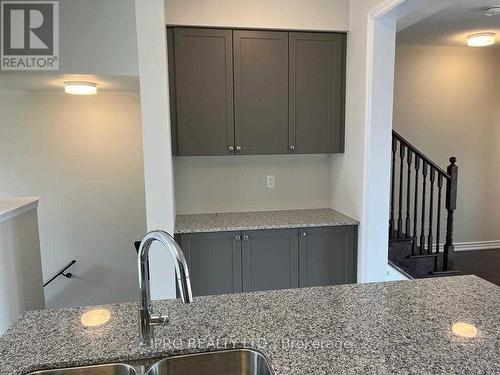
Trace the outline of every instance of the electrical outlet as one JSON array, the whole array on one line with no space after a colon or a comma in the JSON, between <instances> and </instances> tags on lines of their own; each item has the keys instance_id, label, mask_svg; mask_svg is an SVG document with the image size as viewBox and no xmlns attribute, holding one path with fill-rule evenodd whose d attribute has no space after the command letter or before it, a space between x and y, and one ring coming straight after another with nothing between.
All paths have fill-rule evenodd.
<instances>
[{"instance_id":1,"label":"electrical outlet","mask_svg":"<svg viewBox=\"0 0 500 375\"><path fill-rule=\"evenodd\" d=\"M275 175L268 175L267 178L267 188L275 188Z\"/></svg>"}]
</instances>

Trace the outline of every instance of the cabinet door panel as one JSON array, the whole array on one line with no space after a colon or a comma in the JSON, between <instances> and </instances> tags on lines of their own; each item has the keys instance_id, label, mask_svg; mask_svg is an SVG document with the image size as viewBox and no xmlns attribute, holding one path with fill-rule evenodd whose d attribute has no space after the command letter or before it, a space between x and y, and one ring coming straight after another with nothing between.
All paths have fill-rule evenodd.
<instances>
[{"instance_id":1,"label":"cabinet door panel","mask_svg":"<svg viewBox=\"0 0 500 375\"><path fill-rule=\"evenodd\" d=\"M356 269L357 265L356 250L355 228L350 226L343 227L309 228L299 230L299 249L300 287L306 287L352 283L356 282Z\"/></svg>"},{"instance_id":2,"label":"cabinet door panel","mask_svg":"<svg viewBox=\"0 0 500 375\"><path fill-rule=\"evenodd\" d=\"M181 234L181 248L185 254L189 269L191 278L193 293L195 296L242 292L241 257L241 242L238 238L241 232L221 232L219 233L208 233L186 234Z\"/></svg>"},{"instance_id":3,"label":"cabinet door panel","mask_svg":"<svg viewBox=\"0 0 500 375\"><path fill-rule=\"evenodd\" d=\"M232 34L232 30L184 28L174 28L174 47L177 133L178 140L177 145L179 155L224 155L230 153L229 146L234 146L233 86Z\"/></svg>"},{"instance_id":4,"label":"cabinet door panel","mask_svg":"<svg viewBox=\"0 0 500 375\"><path fill-rule=\"evenodd\" d=\"M171 128L171 135L172 155L178 155L178 146L177 123L177 107L176 100L175 57L175 52L174 48L175 44L174 39L175 37L173 28L167 28L167 40L169 80L169 104L170 108Z\"/></svg>"},{"instance_id":5,"label":"cabinet door panel","mask_svg":"<svg viewBox=\"0 0 500 375\"><path fill-rule=\"evenodd\" d=\"M272 154L287 153L288 121L288 33L283 32L251 31L235 30L234 35L234 78L235 112L235 145L241 147L240 154Z\"/></svg>"},{"instance_id":6,"label":"cabinet door panel","mask_svg":"<svg viewBox=\"0 0 500 375\"><path fill-rule=\"evenodd\" d=\"M298 246L297 229L290 230L264 230L243 232L242 250L243 264L243 291L253 291L281 289L298 287Z\"/></svg>"},{"instance_id":7,"label":"cabinet door panel","mask_svg":"<svg viewBox=\"0 0 500 375\"><path fill-rule=\"evenodd\" d=\"M289 67L290 133L289 140L290 144L295 146L294 153L320 153L343 152L344 148L345 80L345 50L346 38L345 34L336 33L301 33L291 32L289 38Z\"/></svg>"}]
</instances>

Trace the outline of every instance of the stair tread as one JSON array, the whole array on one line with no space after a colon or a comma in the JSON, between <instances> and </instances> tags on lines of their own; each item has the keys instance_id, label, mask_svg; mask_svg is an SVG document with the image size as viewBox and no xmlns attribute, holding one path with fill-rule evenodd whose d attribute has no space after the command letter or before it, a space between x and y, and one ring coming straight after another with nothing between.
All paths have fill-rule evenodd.
<instances>
[{"instance_id":1,"label":"stair tread","mask_svg":"<svg viewBox=\"0 0 500 375\"><path fill-rule=\"evenodd\" d=\"M408 274L413 278L422 278L433 277L433 273L435 270L435 263L437 258L436 254L420 256L413 258L411 257L412 251L412 241L408 241L404 242L400 241L395 241L389 243L389 261Z\"/></svg>"},{"instance_id":2,"label":"stair tread","mask_svg":"<svg viewBox=\"0 0 500 375\"><path fill-rule=\"evenodd\" d=\"M409 258L412 259L430 258L435 258L439 255L435 254L419 254L415 255L410 255Z\"/></svg>"}]
</instances>

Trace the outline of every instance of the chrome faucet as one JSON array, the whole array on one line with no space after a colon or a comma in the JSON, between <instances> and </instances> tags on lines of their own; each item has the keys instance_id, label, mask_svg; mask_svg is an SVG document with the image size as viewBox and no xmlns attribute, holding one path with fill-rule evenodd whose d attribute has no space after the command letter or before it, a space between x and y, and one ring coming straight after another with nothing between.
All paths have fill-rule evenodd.
<instances>
[{"instance_id":1,"label":"chrome faucet","mask_svg":"<svg viewBox=\"0 0 500 375\"><path fill-rule=\"evenodd\" d=\"M149 251L151 244L155 241L159 241L170 253L174 258L177 283L178 288L181 298L184 303L191 303L193 300L188 267L183 253L181 249L172 237L168 233L158 230L149 232L143 239L140 244L138 252L139 285L141 292L141 299L139 309L140 337L140 345L147 346L151 344L153 334L152 327L156 325L166 324L168 321L168 316L160 315L154 315L150 294L149 265Z\"/></svg>"}]
</instances>

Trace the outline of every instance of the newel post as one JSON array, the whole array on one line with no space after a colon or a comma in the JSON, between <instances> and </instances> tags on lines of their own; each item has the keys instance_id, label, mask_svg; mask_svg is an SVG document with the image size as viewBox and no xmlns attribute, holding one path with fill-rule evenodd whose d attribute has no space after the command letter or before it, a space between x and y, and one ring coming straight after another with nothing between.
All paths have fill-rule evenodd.
<instances>
[{"instance_id":1,"label":"newel post","mask_svg":"<svg viewBox=\"0 0 500 375\"><path fill-rule=\"evenodd\" d=\"M446 241L443 254L443 271L453 271L454 265L454 251L453 236L454 216L454 212L456 208L457 200L457 190L458 168L455 164L457 159L454 156L449 159L451 164L447 167L447 172L450 177L446 186L446 200L447 220Z\"/></svg>"}]
</instances>

